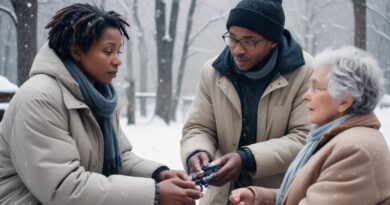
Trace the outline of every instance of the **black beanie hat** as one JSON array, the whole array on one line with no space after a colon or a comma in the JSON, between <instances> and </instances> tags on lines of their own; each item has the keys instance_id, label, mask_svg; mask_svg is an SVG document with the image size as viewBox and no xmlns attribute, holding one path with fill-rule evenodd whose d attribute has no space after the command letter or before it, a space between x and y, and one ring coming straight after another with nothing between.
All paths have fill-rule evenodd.
<instances>
[{"instance_id":1,"label":"black beanie hat","mask_svg":"<svg viewBox=\"0 0 390 205\"><path fill-rule=\"evenodd\" d=\"M227 30L232 26L236 26L243 27L247 29L251 30L263 36L267 39L276 42L280 42L282 38L284 27L285 18L284 13L282 6L282 0L243 0L238 3L236 7L231 10L226 24Z\"/></svg>"}]
</instances>

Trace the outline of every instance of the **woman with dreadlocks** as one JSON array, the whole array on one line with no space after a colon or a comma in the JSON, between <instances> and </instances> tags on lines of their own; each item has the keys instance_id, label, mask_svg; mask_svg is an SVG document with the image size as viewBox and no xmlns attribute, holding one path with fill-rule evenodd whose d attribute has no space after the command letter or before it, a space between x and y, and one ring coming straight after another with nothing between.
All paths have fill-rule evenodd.
<instances>
[{"instance_id":1,"label":"woman with dreadlocks","mask_svg":"<svg viewBox=\"0 0 390 205\"><path fill-rule=\"evenodd\" d=\"M0 204L77 204L84 205L110 204L114 205L127 204L142 205L163 204L195 204L193 200L201 197L201 193L183 171L170 170L164 165L138 157L131 151L132 147L119 126L119 112L117 104L117 95L111 83L116 76L121 61L119 56L124 36L129 39L125 28L129 25L120 15L113 11L106 12L95 6L87 4L74 4L58 11L46 27L49 31L48 43L44 45L37 55L32 66L29 79L19 90L10 103L0 127Z\"/></svg>"}]
</instances>

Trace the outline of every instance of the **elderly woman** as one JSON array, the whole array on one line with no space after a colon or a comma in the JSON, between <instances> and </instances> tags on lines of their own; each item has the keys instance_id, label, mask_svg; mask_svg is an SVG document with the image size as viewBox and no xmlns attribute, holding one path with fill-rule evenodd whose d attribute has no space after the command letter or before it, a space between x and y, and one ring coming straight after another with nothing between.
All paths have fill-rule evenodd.
<instances>
[{"instance_id":1,"label":"elderly woman","mask_svg":"<svg viewBox=\"0 0 390 205\"><path fill-rule=\"evenodd\" d=\"M384 138L379 130L380 123L373 112L383 93L383 84L382 73L376 61L366 52L353 47L344 47L337 50L327 50L318 55L313 62L314 71L310 79L309 88L303 97L307 102L309 113L309 120L317 126L308 135L307 142L289 168L279 190L256 187L242 188L233 191L230 197L232 205L267 204L287 204L291 205L300 204L330 205L363 204L390 204L390 154Z\"/></svg>"}]
</instances>

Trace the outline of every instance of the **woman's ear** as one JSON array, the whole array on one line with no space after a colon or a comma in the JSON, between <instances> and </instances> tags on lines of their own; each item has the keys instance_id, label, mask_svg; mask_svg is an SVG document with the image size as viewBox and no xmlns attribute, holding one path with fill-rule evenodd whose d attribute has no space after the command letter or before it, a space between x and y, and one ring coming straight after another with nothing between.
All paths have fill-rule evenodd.
<instances>
[{"instance_id":1,"label":"woman's ear","mask_svg":"<svg viewBox=\"0 0 390 205\"><path fill-rule=\"evenodd\" d=\"M80 61L81 57L81 49L79 48L80 47L73 44L70 49L70 54L75 61Z\"/></svg>"},{"instance_id":2,"label":"woman's ear","mask_svg":"<svg viewBox=\"0 0 390 205\"><path fill-rule=\"evenodd\" d=\"M350 95L349 95L345 98L347 99L342 100L338 107L338 111L341 113L345 113L352 105L354 102L354 98Z\"/></svg>"}]
</instances>

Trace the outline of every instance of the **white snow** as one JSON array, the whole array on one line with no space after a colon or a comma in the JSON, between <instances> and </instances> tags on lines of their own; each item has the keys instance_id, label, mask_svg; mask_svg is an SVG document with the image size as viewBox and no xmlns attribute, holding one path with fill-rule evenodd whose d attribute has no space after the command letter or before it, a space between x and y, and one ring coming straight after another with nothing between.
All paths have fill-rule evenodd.
<instances>
[{"instance_id":1,"label":"white snow","mask_svg":"<svg viewBox=\"0 0 390 205\"><path fill-rule=\"evenodd\" d=\"M0 110L4 110L8 108L9 103L0 103Z\"/></svg>"},{"instance_id":2,"label":"white snow","mask_svg":"<svg viewBox=\"0 0 390 205\"><path fill-rule=\"evenodd\" d=\"M122 127L133 146L133 149L135 153L147 159L157 161L166 165L173 169L183 169L180 157L180 148L181 130L184 122L171 123L168 127L162 120L156 119L149 120L138 116L136 125L127 126L125 117L121 119ZM381 130L387 141L387 144L390 145L390 108L386 108L382 109L378 108L375 111L382 124Z\"/></svg>"},{"instance_id":3,"label":"white snow","mask_svg":"<svg viewBox=\"0 0 390 205\"><path fill-rule=\"evenodd\" d=\"M0 94L1 92L4 93L10 93L10 92L12 93L17 91L18 89L18 87L14 84L12 84L12 83L8 81L8 79L3 76L0 75Z\"/></svg>"},{"instance_id":4,"label":"white snow","mask_svg":"<svg viewBox=\"0 0 390 205\"><path fill-rule=\"evenodd\" d=\"M121 118L121 124L123 129L129 140L133 146L133 151L138 155L143 157L147 159L154 160L166 165L172 169L184 169L181 163L180 154L180 143L182 123L172 123L168 126L164 123L162 119L157 119L157 118L150 120L143 118L139 119L139 115L135 125L126 126L126 118Z\"/></svg>"}]
</instances>

